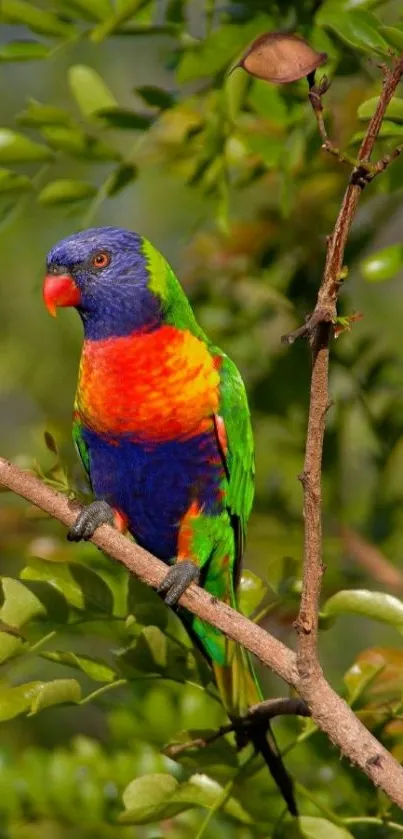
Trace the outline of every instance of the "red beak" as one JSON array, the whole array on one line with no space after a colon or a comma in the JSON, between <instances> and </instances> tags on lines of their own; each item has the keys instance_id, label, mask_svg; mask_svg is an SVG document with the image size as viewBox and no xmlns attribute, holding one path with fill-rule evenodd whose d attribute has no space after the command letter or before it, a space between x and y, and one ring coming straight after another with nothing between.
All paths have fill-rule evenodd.
<instances>
[{"instance_id":1,"label":"red beak","mask_svg":"<svg viewBox=\"0 0 403 839\"><path fill-rule=\"evenodd\" d=\"M52 316L56 316L56 309L59 305L60 307L77 306L81 301L81 294L79 289L75 283L72 277L68 274L59 275L55 274L50 274L45 277L43 288L43 298L47 309Z\"/></svg>"}]
</instances>

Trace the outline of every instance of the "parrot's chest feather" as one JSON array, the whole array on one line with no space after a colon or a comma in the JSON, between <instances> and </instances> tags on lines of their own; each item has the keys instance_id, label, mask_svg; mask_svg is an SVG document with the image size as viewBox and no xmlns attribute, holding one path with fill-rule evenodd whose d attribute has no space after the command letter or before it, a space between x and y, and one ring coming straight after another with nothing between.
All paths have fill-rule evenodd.
<instances>
[{"instance_id":1,"label":"parrot's chest feather","mask_svg":"<svg viewBox=\"0 0 403 839\"><path fill-rule=\"evenodd\" d=\"M133 440L156 442L184 438L209 430L219 406L219 374L212 357L205 344L189 332L166 325L153 332L85 342L81 360L76 406L82 421L89 428L106 435L124 435Z\"/></svg>"}]
</instances>

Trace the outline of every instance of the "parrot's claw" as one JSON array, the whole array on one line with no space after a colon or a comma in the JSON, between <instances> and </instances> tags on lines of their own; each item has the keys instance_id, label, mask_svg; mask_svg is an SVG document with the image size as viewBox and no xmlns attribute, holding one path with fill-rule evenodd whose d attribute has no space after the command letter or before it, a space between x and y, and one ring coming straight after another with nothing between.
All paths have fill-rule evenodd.
<instances>
[{"instance_id":1,"label":"parrot's claw","mask_svg":"<svg viewBox=\"0 0 403 839\"><path fill-rule=\"evenodd\" d=\"M114 512L111 506L105 500L97 500L82 509L75 522L69 530L66 537L70 541L74 541L78 542L82 540L90 540L97 528L103 524L114 524Z\"/></svg>"},{"instance_id":2,"label":"parrot's claw","mask_svg":"<svg viewBox=\"0 0 403 839\"><path fill-rule=\"evenodd\" d=\"M170 606L174 606L182 595L187 589L192 582L198 582L200 577L200 570L198 566L190 560L181 560L172 566L158 588L158 592L163 594L165 603Z\"/></svg>"}]
</instances>

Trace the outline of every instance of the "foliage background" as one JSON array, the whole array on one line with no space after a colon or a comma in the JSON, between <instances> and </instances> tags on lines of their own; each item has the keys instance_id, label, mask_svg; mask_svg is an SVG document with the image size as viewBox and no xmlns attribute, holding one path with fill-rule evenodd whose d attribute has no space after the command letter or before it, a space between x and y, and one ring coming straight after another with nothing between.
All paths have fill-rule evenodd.
<instances>
[{"instance_id":1,"label":"foliage background","mask_svg":"<svg viewBox=\"0 0 403 839\"><path fill-rule=\"evenodd\" d=\"M59 459L68 467L69 482L84 489L70 440L70 415L80 349L80 323L72 311L60 314L57 324L45 315L40 292L46 252L55 241L82 226L112 224L134 228L152 240L170 260L190 296L203 327L236 361L246 379L256 434L257 495L249 532L242 606L291 645L300 581L302 546L301 489L296 477L302 466L309 387L309 353L304 343L285 348L279 339L311 310L321 277L327 234L331 232L349 170L321 152L305 81L279 88L227 70L257 33L285 28L298 31L330 57L324 69L334 80L326 99L332 136L353 155L372 105L360 106L380 91L378 64L392 48L403 49L403 21L400 3L365 0L204 2L128 0L3 0L1 33L0 226L1 249L0 412L1 453L26 466L39 463L50 481L67 485ZM190 648L177 620L157 598L92 548L67 546L62 530L5 493L0 510L2 597L0 648L0 836L14 839L103 837L222 836L239 839L268 836L355 837L389 836L403 824L401 814L356 771L344 763L312 724L296 720L276 722L278 738L294 777L303 818L299 829L291 825L266 770L246 754L237 755L230 740L173 762L160 750L184 731L215 728L224 718L204 664ZM398 759L402 759L403 603L383 597L385 589L397 597L403 593L403 383L401 210L403 157L366 190L345 257L350 271L341 298L341 315L365 314L333 344L330 409L324 461L325 559L321 652L326 675ZM380 153L396 145L403 134L403 100L396 99L378 145ZM262 673L266 694L285 691L277 680ZM45 428L56 438L61 454L45 448Z\"/></svg>"}]
</instances>

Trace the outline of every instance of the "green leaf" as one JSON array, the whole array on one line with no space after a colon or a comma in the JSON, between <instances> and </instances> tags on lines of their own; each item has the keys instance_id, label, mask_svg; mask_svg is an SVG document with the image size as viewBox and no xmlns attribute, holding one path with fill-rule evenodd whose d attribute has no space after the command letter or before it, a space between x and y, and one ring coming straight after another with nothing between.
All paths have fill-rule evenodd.
<instances>
[{"instance_id":1,"label":"green leaf","mask_svg":"<svg viewBox=\"0 0 403 839\"><path fill-rule=\"evenodd\" d=\"M403 633L403 602L392 595L381 592L375 592L367 590L341 590L325 602L323 609L323 613L325 617L334 616L347 613L357 614L365 617L392 625Z\"/></svg>"},{"instance_id":2,"label":"green leaf","mask_svg":"<svg viewBox=\"0 0 403 839\"><path fill-rule=\"evenodd\" d=\"M139 114L129 109L115 107L102 109L96 114L100 119L104 120L109 127L114 128L128 130L147 130L153 122L153 117L145 114Z\"/></svg>"},{"instance_id":3,"label":"green leaf","mask_svg":"<svg viewBox=\"0 0 403 839\"><path fill-rule=\"evenodd\" d=\"M153 674L182 683L188 681L195 681L206 685L211 679L211 672L198 652L167 636L155 625L150 625L142 628L137 632L136 637L130 646L116 657L122 674L129 677L141 673ZM155 618L152 614L151 619Z\"/></svg>"},{"instance_id":4,"label":"green leaf","mask_svg":"<svg viewBox=\"0 0 403 839\"><path fill-rule=\"evenodd\" d=\"M17 40L8 42L0 47L0 61L24 61L41 60L47 58L51 50L46 45L36 41L24 40Z\"/></svg>"},{"instance_id":5,"label":"green leaf","mask_svg":"<svg viewBox=\"0 0 403 839\"><path fill-rule=\"evenodd\" d=\"M248 101L255 111L261 116L271 122L278 124L282 126L286 124L287 118L287 107L285 101L277 87L258 79L253 79L250 88L248 96Z\"/></svg>"},{"instance_id":6,"label":"green leaf","mask_svg":"<svg viewBox=\"0 0 403 839\"><path fill-rule=\"evenodd\" d=\"M349 704L353 705L375 678L384 668L384 662L376 662L359 658L354 663L347 671L344 675L343 680L347 688Z\"/></svg>"},{"instance_id":7,"label":"green leaf","mask_svg":"<svg viewBox=\"0 0 403 839\"><path fill-rule=\"evenodd\" d=\"M395 244L387 247L370 255L360 262L360 268L364 279L369 282L382 282L392 278L403 268L403 245Z\"/></svg>"},{"instance_id":8,"label":"green leaf","mask_svg":"<svg viewBox=\"0 0 403 839\"><path fill-rule=\"evenodd\" d=\"M344 681L353 697L353 701L365 691L365 702L367 699L383 702L401 698L403 685L403 650L389 647L373 647L360 652L354 663L344 676Z\"/></svg>"},{"instance_id":9,"label":"green leaf","mask_svg":"<svg viewBox=\"0 0 403 839\"><path fill-rule=\"evenodd\" d=\"M95 43L100 43L109 35L124 24L128 20L135 16L135 15L142 3L142 0L124 0L113 14L112 14L102 23L93 29L90 38Z\"/></svg>"},{"instance_id":10,"label":"green leaf","mask_svg":"<svg viewBox=\"0 0 403 839\"><path fill-rule=\"evenodd\" d=\"M0 128L0 163L23 163L37 161L46 161L53 157L52 152L45 146L32 141L23 135L6 128Z\"/></svg>"},{"instance_id":11,"label":"green leaf","mask_svg":"<svg viewBox=\"0 0 403 839\"><path fill-rule=\"evenodd\" d=\"M215 781L204 774L195 774L186 782L180 785L170 775L154 774L135 779L126 789L122 797L127 811L122 813L119 820L126 824L144 824L170 818L193 807L203 807L211 810L223 796L223 788ZM235 798L230 798L222 804L222 811L244 824L252 824L252 818Z\"/></svg>"},{"instance_id":12,"label":"green leaf","mask_svg":"<svg viewBox=\"0 0 403 839\"><path fill-rule=\"evenodd\" d=\"M156 86L146 85L134 88L134 93L140 96L147 105L163 110L168 109L174 106L176 101L174 95L165 90Z\"/></svg>"},{"instance_id":13,"label":"green leaf","mask_svg":"<svg viewBox=\"0 0 403 839\"><path fill-rule=\"evenodd\" d=\"M73 10L82 16L85 21L102 21L113 12L113 8L111 0L62 0L62 3L67 13L70 15Z\"/></svg>"},{"instance_id":14,"label":"green leaf","mask_svg":"<svg viewBox=\"0 0 403 839\"><path fill-rule=\"evenodd\" d=\"M138 177L138 170L136 166L129 164L121 164L112 174L109 181L108 190L108 194L111 198L116 195L130 183Z\"/></svg>"},{"instance_id":15,"label":"green leaf","mask_svg":"<svg viewBox=\"0 0 403 839\"><path fill-rule=\"evenodd\" d=\"M380 26L379 30L382 35L390 45L400 52L403 51L403 29L395 27L384 26Z\"/></svg>"},{"instance_id":16,"label":"green leaf","mask_svg":"<svg viewBox=\"0 0 403 839\"><path fill-rule=\"evenodd\" d=\"M335 824L323 818L317 818L309 816L300 816L298 820L298 824L301 835L307 839L354 839L351 833L345 828Z\"/></svg>"},{"instance_id":17,"label":"green leaf","mask_svg":"<svg viewBox=\"0 0 403 839\"><path fill-rule=\"evenodd\" d=\"M34 682L28 682L22 685L15 687L5 686L4 684L0 685L0 722L3 722L19 715L30 709L37 692L43 683L36 681Z\"/></svg>"},{"instance_id":18,"label":"green leaf","mask_svg":"<svg viewBox=\"0 0 403 839\"><path fill-rule=\"evenodd\" d=\"M27 25L31 31L37 32L43 34L64 37L72 37L75 33L75 29L72 25L65 22L60 19L54 14L39 8L26 0L2 0L1 9L3 20L10 23L21 24Z\"/></svg>"},{"instance_id":19,"label":"green leaf","mask_svg":"<svg viewBox=\"0 0 403 839\"><path fill-rule=\"evenodd\" d=\"M45 652L41 653L41 657L56 663L62 664L84 672L90 679L104 683L109 683L114 681L116 677L115 671L103 662L97 659L75 654L74 652L55 651L50 652Z\"/></svg>"},{"instance_id":20,"label":"green leaf","mask_svg":"<svg viewBox=\"0 0 403 839\"><path fill-rule=\"evenodd\" d=\"M42 683L38 688L30 704L30 714L34 715L45 708L61 704L75 704L80 702L82 696L81 687L76 679L58 679L50 682Z\"/></svg>"},{"instance_id":21,"label":"green leaf","mask_svg":"<svg viewBox=\"0 0 403 839\"><path fill-rule=\"evenodd\" d=\"M66 179L60 179L49 183L42 189L38 196L38 202L45 205L65 204L89 198L95 194L98 190L91 184L86 182Z\"/></svg>"},{"instance_id":22,"label":"green leaf","mask_svg":"<svg viewBox=\"0 0 403 839\"><path fill-rule=\"evenodd\" d=\"M399 123L403 123L403 100L397 97L393 97L388 105L386 113L386 118L390 121L395 121ZM359 119L364 121L368 120L373 116L379 101L379 97L374 97L362 103L358 110L358 115Z\"/></svg>"},{"instance_id":23,"label":"green leaf","mask_svg":"<svg viewBox=\"0 0 403 839\"><path fill-rule=\"evenodd\" d=\"M325 6L320 11L316 22L330 29L338 35L338 37L351 47L359 49L365 52L376 52L387 55L389 47L387 42L379 32L380 26L380 21L373 13L362 9L353 9L349 11L341 12L340 9L332 5Z\"/></svg>"},{"instance_id":24,"label":"green leaf","mask_svg":"<svg viewBox=\"0 0 403 839\"><path fill-rule=\"evenodd\" d=\"M128 591L127 610L129 615L133 615L138 623L145 625L153 624L161 629L165 629L167 625L169 616L169 611L158 595L155 590L140 581L137 577L130 574L128 584Z\"/></svg>"},{"instance_id":25,"label":"green leaf","mask_svg":"<svg viewBox=\"0 0 403 839\"><path fill-rule=\"evenodd\" d=\"M0 612L0 617L2 621L18 628L22 626L34 617L44 613L43 605L39 602L38 598L34 595L19 581L8 577L2 577L2 587L4 599Z\"/></svg>"},{"instance_id":26,"label":"green leaf","mask_svg":"<svg viewBox=\"0 0 403 839\"><path fill-rule=\"evenodd\" d=\"M135 824L146 824L159 819L159 814L164 812L167 804L179 785L175 778L168 774L154 773L137 778L130 783L123 792L123 801L126 811L119 818L120 822Z\"/></svg>"},{"instance_id":27,"label":"green leaf","mask_svg":"<svg viewBox=\"0 0 403 839\"><path fill-rule=\"evenodd\" d=\"M113 609L113 595L110 589L103 579L90 568L78 563L61 564L33 558L21 573L21 578L25 580L45 580L64 596L68 603L80 610L86 609L92 613L111 613Z\"/></svg>"},{"instance_id":28,"label":"green leaf","mask_svg":"<svg viewBox=\"0 0 403 839\"><path fill-rule=\"evenodd\" d=\"M68 79L71 91L83 116L89 118L93 117L99 110L117 107L117 102L113 94L101 77L93 68L85 65L75 65L69 68L68 75Z\"/></svg>"},{"instance_id":29,"label":"green leaf","mask_svg":"<svg viewBox=\"0 0 403 839\"><path fill-rule=\"evenodd\" d=\"M262 579L250 571L243 570L238 591L238 610L248 617L254 612L261 602L267 591L267 586Z\"/></svg>"},{"instance_id":30,"label":"green leaf","mask_svg":"<svg viewBox=\"0 0 403 839\"><path fill-rule=\"evenodd\" d=\"M21 124L32 126L34 127L46 125L68 125L71 121L71 117L67 111L59 107L51 105L46 105L39 102L34 99L29 99L28 106L26 110L17 115L16 119Z\"/></svg>"},{"instance_id":31,"label":"green leaf","mask_svg":"<svg viewBox=\"0 0 403 839\"><path fill-rule=\"evenodd\" d=\"M32 597L28 591L17 581L7 578L2 578L2 589L5 595L5 602L0 611L0 620L5 626L19 629L31 616L43 613L43 608L36 598ZM0 633L0 664L19 653L24 645L24 639L3 630ZM16 590L13 589L16 582Z\"/></svg>"},{"instance_id":32,"label":"green leaf","mask_svg":"<svg viewBox=\"0 0 403 839\"><path fill-rule=\"evenodd\" d=\"M102 577L86 565L78 563L69 563L69 569L73 578L80 588L84 597L84 605L86 609L101 613L112 614L114 607L114 599L111 589Z\"/></svg>"},{"instance_id":33,"label":"green leaf","mask_svg":"<svg viewBox=\"0 0 403 839\"><path fill-rule=\"evenodd\" d=\"M247 92L250 86L250 77L244 72L237 70L226 76L224 83L224 92L227 112L229 119L235 123L238 117L238 115L244 104ZM267 84L265 88L270 88Z\"/></svg>"},{"instance_id":34,"label":"green leaf","mask_svg":"<svg viewBox=\"0 0 403 839\"><path fill-rule=\"evenodd\" d=\"M8 193L25 192L32 189L32 184L30 179L26 176L18 174L8 169L0 168L0 194Z\"/></svg>"},{"instance_id":35,"label":"green leaf","mask_svg":"<svg viewBox=\"0 0 403 839\"><path fill-rule=\"evenodd\" d=\"M251 151L259 155L267 168L277 167L284 153L284 142L283 138L271 136L266 134L259 134L254 134L243 135Z\"/></svg>"},{"instance_id":36,"label":"green leaf","mask_svg":"<svg viewBox=\"0 0 403 839\"><path fill-rule=\"evenodd\" d=\"M44 607L37 597L26 588L27 587L14 578L2 577L2 591L4 598L0 611L0 619L4 624L17 629L21 628L33 618L41 616L45 613ZM0 632L0 663L6 660L20 651L24 643L23 639L14 636L8 633Z\"/></svg>"},{"instance_id":37,"label":"green leaf","mask_svg":"<svg viewBox=\"0 0 403 839\"><path fill-rule=\"evenodd\" d=\"M60 704L71 703L78 703L81 698L81 688L77 681L73 679L66 680L60 679L50 682L42 682L38 681L30 682L14 687L0 685L0 722L6 721L26 712L32 715L47 707Z\"/></svg>"},{"instance_id":38,"label":"green leaf","mask_svg":"<svg viewBox=\"0 0 403 839\"><path fill-rule=\"evenodd\" d=\"M129 675L134 672L145 672L149 674L156 674L161 675L166 673L168 662L168 639L157 626L148 626L142 629L137 639L132 643L128 649L118 655L117 659L121 670L124 675Z\"/></svg>"},{"instance_id":39,"label":"green leaf","mask_svg":"<svg viewBox=\"0 0 403 839\"><path fill-rule=\"evenodd\" d=\"M211 810L223 796L223 788L215 781L205 774L198 773L191 776L189 781L181 785L175 792L171 800L173 805L178 804L184 804L188 807L193 807L200 806ZM233 798L230 798L222 804L222 811L243 824L252 824L253 820L238 801Z\"/></svg>"},{"instance_id":40,"label":"green leaf","mask_svg":"<svg viewBox=\"0 0 403 839\"><path fill-rule=\"evenodd\" d=\"M156 626L149 626L144 628L135 645L136 651L136 662L139 669L154 672L162 672L166 670L168 659L168 640L166 635Z\"/></svg>"},{"instance_id":41,"label":"green leaf","mask_svg":"<svg viewBox=\"0 0 403 839\"><path fill-rule=\"evenodd\" d=\"M64 623L68 620L69 614L69 608L65 598L59 591L48 582L44 581L33 581L25 580L24 587L28 589L38 600L43 606L47 616L50 620L58 624Z\"/></svg>"},{"instance_id":42,"label":"green leaf","mask_svg":"<svg viewBox=\"0 0 403 839\"><path fill-rule=\"evenodd\" d=\"M204 41L196 42L193 48L189 48L183 55L177 71L177 78L180 83L186 83L207 76L213 76L226 67L235 60L243 48L258 35L273 28L273 21L268 15L256 15L252 21L244 25L232 24L224 24L212 32Z\"/></svg>"},{"instance_id":43,"label":"green leaf","mask_svg":"<svg viewBox=\"0 0 403 839\"><path fill-rule=\"evenodd\" d=\"M75 128L66 127L61 125L50 125L42 127L41 132L51 147L59 151L63 151L76 158L94 161L119 160L120 156L114 149L102 141Z\"/></svg>"},{"instance_id":44,"label":"green leaf","mask_svg":"<svg viewBox=\"0 0 403 839\"><path fill-rule=\"evenodd\" d=\"M168 4L166 9L165 16L166 21L177 24L181 24L185 22L185 15L187 0L169 0Z\"/></svg>"}]
</instances>

